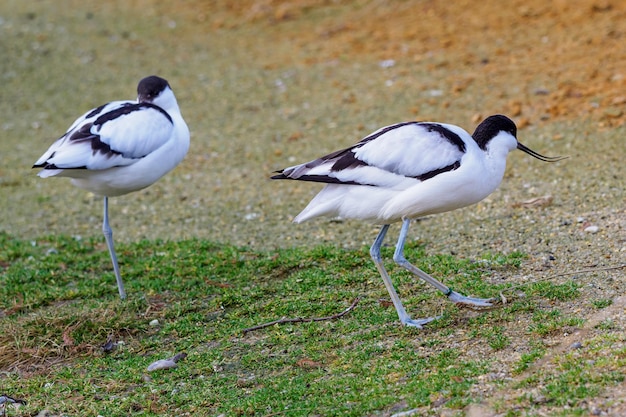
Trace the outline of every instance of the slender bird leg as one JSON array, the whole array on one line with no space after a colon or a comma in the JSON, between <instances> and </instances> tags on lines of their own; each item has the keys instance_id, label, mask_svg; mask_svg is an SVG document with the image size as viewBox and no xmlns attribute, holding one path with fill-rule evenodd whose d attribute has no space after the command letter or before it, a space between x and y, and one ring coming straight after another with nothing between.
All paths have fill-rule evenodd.
<instances>
[{"instance_id":1,"label":"slender bird leg","mask_svg":"<svg viewBox=\"0 0 626 417\"><path fill-rule=\"evenodd\" d=\"M103 228L102 228L106 241L110 254L116 278L119 294L122 300L126 298L126 294L120 272L117 259L114 248L113 239L113 233L111 228L109 224L108 213L108 197L104 197L104 215Z\"/></svg>"},{"instance_id":2,"label":"slender bird leg","mask_svg":"<svg viewBox=\"0 0 626 417\"><path fill-rule=\"evenodd\" d=\"M405 325L420 328L425 324L435 319L436 318L430 318L414 320L407 314L388 274L384 267L380 251L381 246L388 229L390 225L383 225L378 235L370 249L370 254L379 272L390 295L393 303L397 311L401 323Z\"/></svg>"},{"instance_id":3,"label":"slender bird leg","mask_svg":"<svg viewBox=\"0 0 626 417\"><path fill-rule=\"evenodd\" d=\"M406 260L403 253L406 238L410 223L410 219L405 219L403 222L393 259L396 263L419 277L439 290L453 302L470 306L479 307L489 307L495 299L486 299L467 297L454 291L442 283L416 267Z\"/></svg>"}]
</instances>

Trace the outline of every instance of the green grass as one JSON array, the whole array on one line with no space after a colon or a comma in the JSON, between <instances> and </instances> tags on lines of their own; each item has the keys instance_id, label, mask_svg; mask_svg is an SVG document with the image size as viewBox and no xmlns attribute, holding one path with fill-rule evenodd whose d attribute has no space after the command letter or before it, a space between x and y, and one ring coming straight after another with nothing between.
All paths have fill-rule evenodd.
<instances>
[{"instance_id":1,"label":"green grass","mask_svg":"<svg viewBox=\"0 0 626 417\"><path fill-rule=\"evenodd\" d=\"M538 308L537 300L571 300L579 294L574 286L532 283L515 289L528 294L496 309L469 314L388 261L387 265L408 310L417 316L439 315L443 316L422 330L400 327L394 307L388 307L386 292L366 249L354 251L327 246L287 249L265 252L198 240L172 242L144 241L134 244L120 244L117 248L129 298L119 301L106 248L100 238L79 240L68 237L46 237L30 242L0 233L0 307L5 315L0 321L0 390L28 399L28 405L17 412L25 415L45 408L66 415L220 415L366 415L420 407L442 406L459 411L475 399L470 388L499 365L489 354L510 350L520 317L527 317L531 324L523 330L530 341L529 350L510 370L521 373L543 354L538 338L582 323L555 309ZM426 256L422 247L411 243L407 248L407 257L463 293L491 298L507 288L488 283L486 264L442 255ZM618 374L589 375L589 385L560 394L579 369L564 360L561 374L545 381L545 392L559 405L596 395L603 385L619 382ZM245 328L282 318L331 316L347 308L359 296L358 306L338 320L281 324L244 334ZM185 351L188 355L176 369L147 374L149 363ZM520 253L488 255L488 259L497 259L496 269L517 269L521 258ZM109 338L119 344L108 354L101 347ZM384 256L390 259L393 249L385 247ZM472 352L467 342L479 348L481 353ZM156 318L159 326L149 325Z\"/></svg>"},{"instance_id":2,"label":"green grass","mask_svg":"<svg viewBox=\"0 0 626 417\"><path fill-rule=\"evenodd\" d=\"M615 334L604 334L586 341L580 348L570 350L554 357L547 367L524 379L520 382L518 388L524 392L519 398L521 409L532 409L532 405L540 403L549 405L554 411L551 415L573 416L578 415L589 415L589 411L585 406L585 400L599 397L604 387L617 385L623 383L625 377L622 370L626 364L626 350L624 344L623 336ZM530 355L534 358L541 356L541 349L537 349ZM541 387L530 391L531 387Z\"/></svg>"}]
</instances>

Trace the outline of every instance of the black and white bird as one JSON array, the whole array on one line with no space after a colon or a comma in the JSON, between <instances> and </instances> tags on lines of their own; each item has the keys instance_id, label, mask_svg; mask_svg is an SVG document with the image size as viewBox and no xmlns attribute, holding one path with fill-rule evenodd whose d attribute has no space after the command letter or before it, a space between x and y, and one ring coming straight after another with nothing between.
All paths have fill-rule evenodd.
<instances>
[{"instance_id":1,"label":"black and white bird","mask_svg":"<svg viewBox=\"0 0 626 417\"><path fill-rule=\"evenodd\" d=\"M382 262L380 249L390 224L401 221L402 225L393 258L395 262L435 287L455 303L488 308L493 300L468 297L461 295L408 262L402 254L411 219L458 209L481 201L497 188L503 178L508 152L518 149L542 161L553 162L564 158L543 156L521 144L516 138L517 128L513 121L502 115L493 115L481 122L472 135L454 125L431 122L409 122L396 124L379 129L349 148L337 151L312 161L283 169L270 178L318 182L327 184L293 220L298 223L320 216L327 216L363 220L383 226L369 251L390 295L402 323L419 328L435 318L413 319L407 314Z\"/></svg>"},{"instance_id":2,"label":"black and white bird","mask_svg":"<svg viewBox=\"0 0 626 417\"><path fill-rule=\"evenodd\" d=\"M70 178L73 185L104 197L104 213L103 230L115 272L120 298L125 299L126 295L115 252L108 216L108 198L122 195L148 187L177 166L188 152L190 141L189 130L181 114L177 101L168 81L157 76L148 76L138 83L136 101L114 101L93 109L80 116L70 127L34 164L32 168L43 168L37 175L42 178L54 176Z\"/></svg>"}]
</instances>

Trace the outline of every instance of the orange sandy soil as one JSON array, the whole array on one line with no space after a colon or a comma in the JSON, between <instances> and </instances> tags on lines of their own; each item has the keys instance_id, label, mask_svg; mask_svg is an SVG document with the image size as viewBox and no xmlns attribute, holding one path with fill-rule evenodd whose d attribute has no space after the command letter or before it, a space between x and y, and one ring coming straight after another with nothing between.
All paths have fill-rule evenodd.
<instances>
[{"instance_id":1,"label":"orange sandy soil","mask_svg":"<svg viewBox=\"0 0 626 417\"><path fill-rule=\"evenodd\" d=\"M592 117L600 127L622 126L626 120L626 2L604 0L556 1L533 0L513 1L428 1L414 2L354 1L348 6L338 6L338 2L323 0L282 1L266 0L262 1L216 1L208 7L201 4L192 6L195 19L206 22L213 30L241 28L246 25L266 25L267 42L291 42L291 49L262 49L257 57L269 68L298 64L304 65L338 59L376 58L408 61L420 64L426 62L429 69L445 74L441 82L448 86L449 99L440 103L446 109L456 97L461 97L470 86L483 94L480 98L486 110L501 102L502 97L490 97L489 91L507 91L509 86L516 86L520 92L511 96L507 108L498 110L515 118L520 128L540 120L548 120ZM301 19L306 13L324 8L328 11L317 19ZM254 54L257 38L242 38L241 43L249 42L249 50ZM474 116L476 122L485 115Z\"/></svg>"}]
</instances>

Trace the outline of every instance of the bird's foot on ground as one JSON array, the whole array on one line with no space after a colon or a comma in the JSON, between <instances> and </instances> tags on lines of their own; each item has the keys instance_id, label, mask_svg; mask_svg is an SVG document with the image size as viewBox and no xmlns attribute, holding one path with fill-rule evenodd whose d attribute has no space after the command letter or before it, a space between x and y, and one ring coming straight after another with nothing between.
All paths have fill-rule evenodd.
<instances>
[{"instance_id":1,"label":"bird's foot on ground","mask_svg":"<svg viewBox=\"0 0 626 417\"><path fill-rule=\"evenodd\" d=\"M408 317L401 319L402 324L407 326L414 327L419 329L423 328L423 325L427 324L441 317L442 316L435 316L437 317L432 317L420 319L412 319Z\"/></svg>"},{"instance_id":2,"label":"bird's foot on ground","mask_svg":"<svg viewBox=\"0 0 626 417\"><path fill-rule=\"evenodd\" d=\"M487 299L468 297L460 294L452 290L448 297L449 299L460 307L465 307L478 310L491 308L494 307L493 303L497 300L494 298Z\"/></svg>"}]
</instances>

